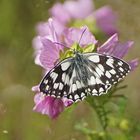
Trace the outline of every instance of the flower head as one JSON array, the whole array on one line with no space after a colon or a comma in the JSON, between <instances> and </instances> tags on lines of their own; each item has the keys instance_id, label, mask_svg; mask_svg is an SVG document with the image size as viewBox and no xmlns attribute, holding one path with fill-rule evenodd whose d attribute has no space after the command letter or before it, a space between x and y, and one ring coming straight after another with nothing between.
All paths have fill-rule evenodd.
<instances>
[{"instance_id":1,"label":"flower head","mask_svg":"<svg viewBox=\"0 0 140 140\"><path fill-rule=\"evenodd\" d=\"M50 28L50 24L46 23L49 25L48 32L44 33L46 34L41 34L34 39L34 45L36 57L35 61L37 61L40 66L41 66L48 71L54 67L60 58L60 54L59 56L60 51L64 51L63 48L64 50L63 46L59 44L59 38L61 38L62 35L65 35L63 39L63 42L60 42L60 43L65 44L69 49L74 43L78 43L80 41L80 45L84 47L90 44L96 44L97 41L96 41L94 36L90 33L87 27L77 28L70 28L66 30L60 35L57 34L53 25L53 19L51 22L51 26ZM47 114L48 116L52 118L56 118L64 109L66 107L70 106L73 102L70 100L66 98L59 99L57 98L45 95L45 96L41 93L40 93L38 85L32 88L32 89L36 94L34 98L35 106L34 105L34 110L43 114ZM85 30L85 33L81 41L80 40L81 35L84 30ZM37 46L38 44L38 48Z\"/></svg>"},{"instance_id":2,"label":"flower head","mask_svg":"<svg viewBox=\"0 0 140 140\"><path fill-rule=\"evenodd\" d=\"M93 47L97 42L95 38L91 33L87 27L76 28L72 27L73 28L67 28L60 33L62 34L58 34L55 29L56 28L53 23L54 23L54 19L51 19L47 24L47 32L42 34L39 34L39 36L35 38L35 42L37 38L39 40L36 42L34 47L35 47L36 60L44 69L49 70L53 68L58 62L61 58L60 53L61 51L64 55L66 53L65 50L68 51L73 47L73 44L78 43L82 50L82 52L85 52L85 49L87 46L92 47L91 52L92 52L94 47ZM37 86L36 86L32 89L36 94L34 98L35 104L34 110L43 114L47 114L50 118L55 118L63 111L65 107L69 106L74 103L73 102L65 97L59 98L57 98L40 93L39 87ZM120 59L125 56L128 52L129 48L131 48L134 42L130 41L129 41L123 44L119 43L117 34L115 34L107 40L101 47L97 48L97 52L103 54L114 56L120 58ZM128 61L133 71L138 64L138 63L137 59L136 59L129 62ZM40 45L37 47L36 45ZM63 44L65 45L60 45Z\"/></svg>"},{"instance_id":3,"label":"flower head","mask_svg":"<svg viewBox=\"0 0 140 140\"><path fill-rule=\"evenodd\" d=\"M84 47L90 44L96 44L97 42L95 38L91 33L87 27L75 28L74 27L70 28L65 28L65 30L61 31L61 34L58 34L56 31L57 26L54 26L55 21L54 19L50 19L49 19L47 24L46 22L47 28L46 26L47 30L44 32L40 32L44 29L40 29L39 34L38 36L34 38L33 43L33 44L35 51L35 63L41 66L46 70L49 70L55 66L60 58L60 51L64 52L64 46L66 46L68 48L69 48L75 43L80 43L79 45ZM81 40L80 39L83 32L84 32L84 33ZM45 26L41 27L42 28ZM64 45L62 45L63 43ZM85 32L84 31L85 29Z\"/></svg>"}]
</instances>

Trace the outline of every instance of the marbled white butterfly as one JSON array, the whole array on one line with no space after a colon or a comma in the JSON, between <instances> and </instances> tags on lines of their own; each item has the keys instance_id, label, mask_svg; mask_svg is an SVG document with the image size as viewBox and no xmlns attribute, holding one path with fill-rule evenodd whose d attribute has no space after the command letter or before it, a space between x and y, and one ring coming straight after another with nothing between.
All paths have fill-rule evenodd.
<instances>
[{"instance_id":1,"label":"marbled white butterfly","mask_svg":"<svg viewBox=\"0 0 140 140\"><path fill-rule=\"evenodd\" d=\"M107 93L107 92L111 87L113 85L117 83L126 76L129 71L130 71L130 67L127 63L122 60L115 57L96 53L85 53L75 52L73 57L68 58L64 60L59 63L51 70L47 73L41 82L40 87L40 91L44 93L45 94L59 98L65 97L74 101L75 102L79 100L83 100L86 96L91 95L99 96L99 95Z\"/></svg>"}]
</instances>

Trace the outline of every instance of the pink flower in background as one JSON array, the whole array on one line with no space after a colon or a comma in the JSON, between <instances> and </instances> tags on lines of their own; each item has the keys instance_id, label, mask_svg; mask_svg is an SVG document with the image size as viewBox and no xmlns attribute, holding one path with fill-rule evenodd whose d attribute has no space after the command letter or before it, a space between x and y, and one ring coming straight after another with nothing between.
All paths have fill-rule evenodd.
<instances>
[{"instance_id":1,"label":"pink flower in background","mask_svg":"<svg viewBox=\"0 0 140 140\"><path fill-rule=\"evenodd\" d=\"M63 5L64 9L66 9L67 13L69 13L70 16L75 19L83 19L89 16L90 16L94 9L93 1L91 0L85 0L87 1L83 0L78 0L76 1L72 0L68 0L66 1L65 1Z\"/></svg>"},{"instance_id":2,"label":"pink flower in background","mask_svg":"<svg viewBox=\"0 0 140 140\"><path fill-rule=\"evenodd\" d=\"M53 17L62 24L64 24L68 23L71 19L71 17L66 8L60 3L56 3L52 8L50 11Z\"/></svg>"},{"instance_id":3,"label":"pink flower in background","mask_svg":"<svg viewBox=\"0 0 140 140\"><path fill-rule=\"evenodd\" d=\"M51 15L58 21L63 25L65 25L67 24L74 19L85 19L89 17L96 20L97 26L98 27L104 32L108 35L112 35L117 32L116 23L116 16L112 9L108 6L105 6L97 10L94 10L93 0L76 0L78 1L71 0L67 0L69 1L65 1L63 4L59 3L55 4L50 10Z\"/></svg>"},{"instance_id":4,"label":"pink flower in background","mask_svg":"<svg viewBox=\"0 0 140 140\"><path fill-rule=\"evenodd\" d=\"M133 41L129 41L125 43L121 44L120 42L119 44L118 36L119 35L115 34L107 40L102 46L97 49L97 52L103 54L105 54L117 57L121 59L127 54L129 49L132 47L133 43ZM130 64L131 68L131 70L133 70L137 67L138 63L138 59L135 59L128 62Z\"/></svg>"},{"instance_id":5,"label":"pink flower in background","mask_svg":"<svg viewBox=\"0 0 140 140\"><path fill-rule=\"evenodd\" d=\"M117 19L116 15L109 6L105 6L101 8L95 11L97 12L93 13L95 14L95 17L97 25L100 29L108 35L112 35L117 32L116 23L117 23Z\"/></svg>"}]
</instances>

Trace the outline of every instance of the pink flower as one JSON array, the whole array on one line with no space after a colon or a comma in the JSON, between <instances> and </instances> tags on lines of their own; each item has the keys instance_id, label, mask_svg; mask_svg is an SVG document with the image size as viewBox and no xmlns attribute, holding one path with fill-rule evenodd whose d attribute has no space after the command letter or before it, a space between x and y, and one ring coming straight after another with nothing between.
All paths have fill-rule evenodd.
<instances>
[{"instance_id":1,"label":"pink flower","mask_svg":"<svg viewBox=\"0 0 140 140\"><path fill-rule=\"evenodd\" d=\"M39 90L38 86L36 86L31 89L35 92L36 92L36 94L34 98L35 105L33 109L34 111L39 112L42 114L45 114L49 116L49 117L54 119L54 118L58 117L58 116L62 111L63 113L64 108L70 106L72 103L73 102L69 100L64 98L65 99L55 98L50 96L46 96L39 92Z\"/></svg>"},{"instance_id":2,"label":"pink flower","mask_svg":"<svg viewBox=\"0 0 140 140\"><path fill-rule=\"evenodd\" d=\"M41 40L43 47L40 53L39 59L41 64L42 64L43 68L49 70L54 67L54 66L57 62L59 58L59 53L60 49L58 47L57 49L57 44L56 44L44 37L44 38L41 39Z\"/></svg>"},{"instance_id":3,"label":"pink flower","mask_svg":"<svg viewBox=\"0 0 140 140\"><path fill-rule=\"evenodd\" d=\"M63 31L66 27L55 18L48 18L50 19L46 22L42 22L38 23L36 27L37 33L39 36L50 36L51 38L49 39L54 39L53 36L53 34L52 34L54 31L55 29L55 34L60 35L61 35Z\"/></svg>"},{"instance_id":4,"label":"pink flower","mask_svg":"<svg viewBox=\"0 0 140 140\"><path fill-rule=\"evenodd\" d=\"M95 13L94 13L97 24L98 27L104 32L108 35L112 35L117 32L116 24L117 20L116 14L114 13L112 9L108 6L105 6L95 11Z\"/></svg>"},{"instance_id":5,"label":"pink flower","mask_svg":"<svg viewBox=\"0 0 140 140\"><path fill-rule=\"evenodd\" d=\"M40 54L43 47L42 43L40 39L40 36L36 36L36 38L35 36L32 42L34 50L35 62L35 64L39 65L43 67L43 66L40 61Z\"/></svg>"},{"instance_id":6,"label":"pink flower","mask_svg":"<svg viewBox=\"0 0 140 140\"><path fill-rule=\"evenodd\" d=\"M63 6L72 18L77 19L83 19L89 16L90 16L91 12L92 13L94 9L93 5L93 1L91 0L85 0L87 1L83 0L76 0L78 1L71 0L67 0L69 1L65 1L63 5Z\"/></svg>"},{"instance_id":7,"label":"pink flower","mask_svg":"<svg viewBox=\"0 0 140 140\"><path fill-rule=\"evenodd\" d=\"M36 56L35 60L37 61L39 65L43 67L45 69L49 70L55 66L58 61L59 57L59 51L62 50L63 52L63 47L65 47L56 43L60 43L62 42L59 42L60 35L59 37L55 31L55 28L50 28L52 29L47 28L48 32L46 32L44 36L39 36L34 39L35 54ZM70 100L66 98L61 98L63 99L58 98L50 97L52 96L43 95L39 90L39 86L36 86L31 89L36 93L36 94L34 98L35 105L33 109L35 110L33 111L39 112L43 114L45 114L52 118L56 118L64 109L66 107L70 106L73 102ZM77 28L70 28L64 31L62 34L65 34L64 38L62 43L64 43L67 47L71 47L76 41L78 43L80 40L80 45L82 45L84 47L90 44L94 44L98 41L96 41L94 36L90 33L87 27L83 27L79 29ZM80 39L83 32L85 32L83 36L81 42ZM52 19L51 24L53 24L53 20ZM51 30L51 33L48 33L50 32ZM53 35L51 34L52 32L53 34ZM37 46L38 44L38 48Z\"/></svg>"},{"instance_id":8,"label":"pink flower","mask_svg":"<svg viewBox=\"0 0 140 140\"><path fill-rule=\"evenodd\" d=\"M117 32L116 25L116 16L112 9L108 6L105 6L97 10L94 10L93 0L76 0L78 1L71 0L67 0L69 1L65 1L64 4L58 3L53 6L50 10L51 15L57 19L61 24L65 25L67 24L74 19L85 19L91 17L89 18L95 19L98 27L104 32L108 35L112 35Z\"/></svg>"},{"instance_id":9,"label":"pink flower","mask_svg":"<svg viewBox=\"0 0 140 140\"><path fill-rule=\"evenodd\" d=\"M52 68L59 57L59 51L63 49L63 46L58 44L53 43L56 42L61 42L61 34L55 31L60 27L55 24L56 23L55 20L50 18L47 23L42 23L37 27L38 29L38 33L39 35L33 39L33 46L35 50L35 63L43 67L44 69L49 70ZM62 31L61 32L62 34Z\"/></svg>"},{"instance_id":10,"label":"pink flower","mask_svg":"<svg viewBox=\"0 0 140 140\"><path fill-rule=\"evenodd\" d=\"M60 3L56 3L55 6L54 5L50 11L53 17L54 17L62 24L68 23L70 21L71 17L71 16L68 12L66 8Z\"/></svg>"},{"instance_id":11,"label":"pink flower","mask_svg":"<svg viewBox=\"0 0 140 140\"><path fill-rule=\"evenodd\" d=\"M117 57L121 59L122 58L127 54L129 49L132 47L133 43L132 41L127 41L129 42L123 43L124 44L119 43L118 36L119 35L115 34L109 38L102 46L97 49L97 52L100 53L109 55ZM133 59L135 60L130 60L132 61L128 62L130 64L131 68L131 70L133 70L137 67L138 63L138 60L137 59Z\"/></svg>"},{"instance_id":12,"label":"pink flower","mask_svg":"<svg viewBox=\"0 0 140 140\"><path fill-rule=\"evenodd\" d=\"M52 19L50 24L48 21L48 32L46 32L44 36L40 36L36 37L40 40L35 45L39 44L39 48L36 48L36 56L38 56L38 60L43 68L48 69L46 70L53 68L58 62L60 56L59 55L59 50L64 51L64 46L59 44L60 43L65 44L67 48L67 49L72 46L75 42L80 43L81 47L85 47L90 44L96 44L96 40L94 36L90 33L87 27L77 28L73 28L65 29L62 33L58 35L55 30L55 28L53 25L53 21ZM34 105L34 110L43 114L45 114L52 118L56 118L64 109L64 108L69 106L73 104L74 103L70 100L66 98L57 98L40 93L38 85L32 88L32 89L36 94L34 98L35 106ZM120 44L118 40L118 36L119 35L115 34L107 40L102 46L97 49L98 54L99 53L116 56L117 57L121 59L125 55L128 53L129 48L131 48L134 42L130 41L129 41L123 44ZM135 68L138 64L138 60L136 59L129 62L128 61L133 71ZM63 36L63 40L61 40L62 35ZM82 35L82 40L81 38Z\"/></svg>"},{"instance_id":13,"label":"pink flower","mask_svg":"<svg viewBox=\"0 0 140 140\"><path fill-rule=\"evenodd\" d=\"M62 52L64 47L65 46L69 48L70 47L75 43L80 43L81 46L86 46L90 44L96 44L96 42L97 42L95 38L90 32L86 26L85 27L77 28L66 28L61 34L57 34L56 30L57 26L53 26L55 25L53 24L55 20L53 19L49 20L47 24L46 22L47 28L44 35L44 32L40 32L39 34L40 36L35 37L33 41L33 45L35 50L35 63L39 65L48 71L56 65L59 59L59 54L61 50ZM86 30L85 31L81 40L80 42L80 38L84 30ZM45 26L42 26L40 30L43 30L43 27ZM60 44L65 44L63 45Z\"/></svg>"}]
</instances>

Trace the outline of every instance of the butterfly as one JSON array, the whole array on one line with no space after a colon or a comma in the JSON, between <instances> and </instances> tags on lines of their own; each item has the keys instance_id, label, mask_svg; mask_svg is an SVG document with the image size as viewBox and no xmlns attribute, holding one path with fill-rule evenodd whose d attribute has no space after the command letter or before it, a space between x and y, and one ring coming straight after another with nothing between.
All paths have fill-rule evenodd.
<instances>
[{"instance_id":1,"label":"butterfly","mask_svg":"<svg viewBox=\"0 0 140 140\"><path fill-rule=\"evenodd\" d=\"M52 69L47 73L41 82L39 87L41 92L45 93L44 94L52 96L57 98L61 98L65 97L75 102L82 100L89 95L98 96L103 95L101 94L106 94L110 88L121 80L127 75L131 68L130 68L129 64L128 64L122 60L113 56L109 56L104 54L94 53L85 53L75 52L73 57L70 57L61 61Z\"/></svg>"}]
</instances>

